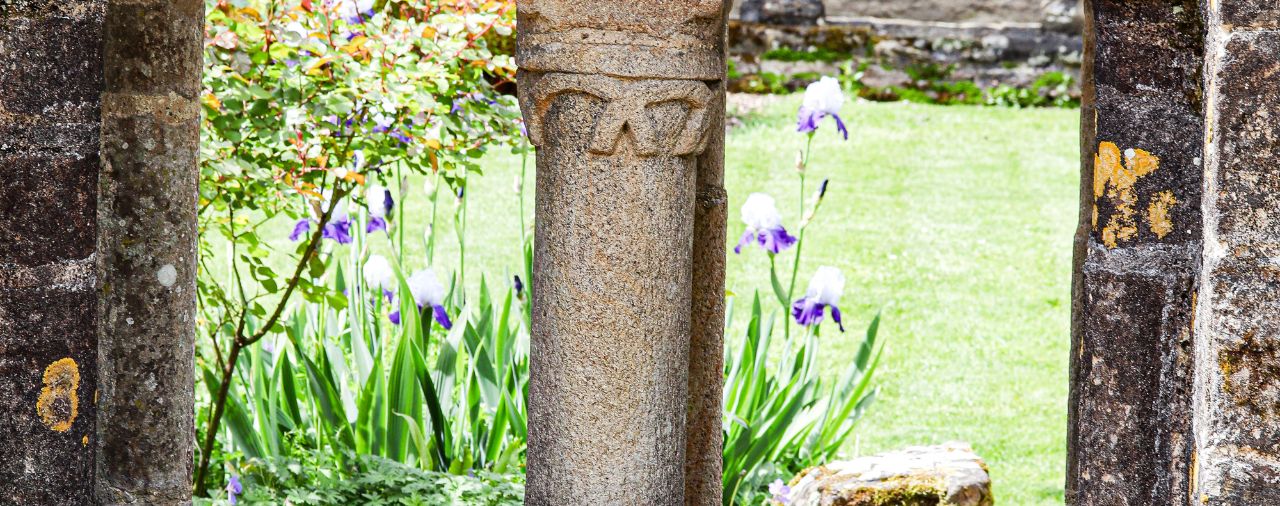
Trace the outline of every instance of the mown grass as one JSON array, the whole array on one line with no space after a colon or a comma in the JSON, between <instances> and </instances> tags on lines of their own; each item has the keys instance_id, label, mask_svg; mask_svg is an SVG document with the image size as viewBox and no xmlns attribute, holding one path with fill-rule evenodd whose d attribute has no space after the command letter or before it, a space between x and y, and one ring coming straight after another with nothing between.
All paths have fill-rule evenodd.
<instances>
[{"instance_id":1,"label":"mown grass","mask_svg":"<svg viewBox=\"0 0 1280 506\"><path fill-rule=\"evenodd\" d=\"M1077 215L1078 110L1035 110L858 102L844 107L852 137L841 141L829 122L816 136L809 174L809 190L824 177L831 180L830 192L807 237L798 291L803 291L810 273L820 265L839 266L849 279L843 305L849 337L824 329L823 367L827 378L834 378L854 354L858 334L878 311L883 311L882 337L889 345L878 375L883 392L844 453L865 454L911 445L958 440L970 442L989 463L1000 505L1062 504L1067 402L1071 238ZM805 141L792 127L798 95L768 102L728 135L726 186L730 195L730 240L742 232L736 209L750 192L764 191L776 197L787 224L794 227L800 216L795 156ZM495 152L483 160L484 175L470 180L467 237L468 286L484 272L492 284L519 271L520 212L512 182L520 173L521 157ZM747 296L758 289L765 298L769 295L768 260L756 250L729 259L728 284L740 313L747 312ZM408 185L406 255L411 264L424 262L421 235L430 215L419 177ZM454 199L441 191L435 264L441 274L455 270L458 260L452 217ZM526 180L526 226L532 222L533 159ZM277 223L279 237L287 235L288 223Z\"/></svg>"},{"instance_id":2,"label":"mown grass","mask_svg":"<svg viewBox=\"0 0 1280 506\"><path fill-rule=\"evenodd\" d=\"M844 108L853 135L846 143L828 126L816 138L809 179L831 178L829 197L807 235L802 280L820 264L840 267L849 279L844 301L850 332L858 331L878 311L884 311L882 335L890 345L879 374L884 391L846 452L864 454L908 445L960 440L970 442L990 465L999 504L1061 504L1065 461L1071 246L1077 216L1078 154L1078 111L859 103ZM794 152L803 145L800 136L786 134L796 102L794 98L766 108L761 116L729 136L727 161L731 199L736 206L748 192L768 189L779 201L788 223L796 223ZM737 293L767 289L767 262L759 254L730 261L729 284ZM826 329L825 365L829 378L855 353L856 339L843 339Z\"/></svg>"}]
</instances>

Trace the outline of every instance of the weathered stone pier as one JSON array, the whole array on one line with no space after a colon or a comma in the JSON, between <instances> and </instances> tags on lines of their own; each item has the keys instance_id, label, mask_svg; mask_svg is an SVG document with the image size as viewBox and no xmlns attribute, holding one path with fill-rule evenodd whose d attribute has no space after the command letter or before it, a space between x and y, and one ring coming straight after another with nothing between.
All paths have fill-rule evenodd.
<instances>
[{"instance_id":1,"label":"weathered stone pier","mask_svg":"<svg viewBox=\"0 0 1280 506\"><path fill-rule=\"evenodd\" d=\"M1279 216L1280 96L1280 7L1271 1L1249 0L1193 2L1095 0L1086 4L1086 101L1082 121L1082 209L1076 249L1070 451L1067 503L1082 505L1149 504L1280 504L1280 323Z\"/></svg>"}]
</instances>

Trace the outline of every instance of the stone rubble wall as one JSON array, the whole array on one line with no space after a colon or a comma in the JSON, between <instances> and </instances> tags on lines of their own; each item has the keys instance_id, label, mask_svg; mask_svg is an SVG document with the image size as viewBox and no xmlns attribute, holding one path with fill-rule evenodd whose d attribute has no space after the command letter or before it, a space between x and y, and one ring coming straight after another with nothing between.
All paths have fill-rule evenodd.
<instances>
[{"instance_id":1,"label":"stone rubble wall","mask_svg":"<svg viewBox=\"0 0 1280 506\"><path fill-rule=\"evenodd\" d=\"M764 13L747 16L760 22L747 20L740 15L730 23L730 53L737 75L755 76L766 74L797 77L787 84L788 89L805 85L815 74L837 74L849 59L874 63L864 71L863 83L872 87L912 87L921 73L944 73L937 79L946 82L970 81L983 88L1005 85L1027 89L1047 73L1061 73L1078 81L1083 47L1081 9L1076 0L1009 0L989 2L946 0L903 0L884 2L825 2L825 14L816 24L796 20L794 14L810 4L796 0L753 0L747 7L754 5ZM823 58L818 61L781 61L770 54L781 49L797 53L818 52L839 58ZM733 91L750 91L747 86L730 85ZM1070 93L1078 97L1078 84Z\"/></svg>"},{"instance_id":2,"label":"stone rubble wall","mask_svg":"<svg viewBox=\"0 0 1280 506\"><path fill-rule=\"evenodd\" d=\"M905 19L932 22L964 22L989 24L1000 23L1041 23L1058 19L1064 4L1075 8L1073 17L1079 19L1078 1L1072 0L825 0L824 5L827 17L868 17L892 19ZM735 0L733 13L736 18L743 0Z\"/></svg>"},{"instance_id":3,"label":"stone rubble wall","mask_svg":"<svg viewBox=\"0 0 1280 506\"><path fill-rule=\"evenodd\" d=\"M829 24L817 26L782 26L734 21L730 23L730 54L739 75L770 73L788 76L799 74L837 74L849 59L873 63L864 70L863 82L871 87L912 85L910 70L928 68L945 69L947 81L971 81L983 88L1005 84L1017 87L1029 87L1041 76L1050 72L1061 72L1078 80L1083 44L1079 34L1050 30L1040 23L985 25L969 23L935 23L906 20L860 19L834 19ZM770 58L769 51L787 49L798 53L820 51L842 56L834 61L781 61Z\"/></svg>"}]
</instances>

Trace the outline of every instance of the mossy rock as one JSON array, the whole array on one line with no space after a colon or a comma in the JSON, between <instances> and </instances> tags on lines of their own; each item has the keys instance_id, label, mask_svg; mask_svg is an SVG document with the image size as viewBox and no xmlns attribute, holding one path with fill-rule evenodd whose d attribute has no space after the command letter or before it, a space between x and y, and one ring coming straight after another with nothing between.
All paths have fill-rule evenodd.
<instances>
[{"instance_id":1,"label":"mossy rock","mask_svg":"<svg viewBox=\"0 0 1280 506\"><path fill-rule=\"evenodd\" d=\"M791 506L992 506L994 501L986 465L965 443L949 443L940 446L917 447L846 461L835 462L805 470L792 481L792 490L789 496Z\"/></svg>"}]
</instances>

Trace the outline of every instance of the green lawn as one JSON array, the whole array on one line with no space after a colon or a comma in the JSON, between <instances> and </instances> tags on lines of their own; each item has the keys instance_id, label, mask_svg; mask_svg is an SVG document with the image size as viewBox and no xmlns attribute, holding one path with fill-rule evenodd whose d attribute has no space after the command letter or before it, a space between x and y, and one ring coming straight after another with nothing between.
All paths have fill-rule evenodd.
<instances>
[{"instance_id":1,"label":"green lawn","mask_svg":"<svg viewBox=\"0 0 1280 506\"><path fill-rule=\"evenodd\" d=\"M843 302L851 333L862 328L878 309L884 311L882 334L890 345L879 377L884 390L846 452L871 453L908 445L960 440L970 442L990 465L998 502L1011 505L1062 504L1068 381L1070 263L1078 193L1078 110L1039 110L859 103L844 108L853 136L844 143L827 124L815 142L810 179L831 178L829 196L806 240L803 272L824 264L841 268L849 279ZM765 116L728 136L728 186L734 210L749 192L766 190L778 198L788 224L796 223L794 152L803 145L801 136L788 134L797 98L765 109ZM744 255L729 262L729 287L738 293L767 289L768 262L760 255ZM828 330L824 366L830 378L854 355L855 338L841 340ZM739 223L730 223L732 237L741 229Z\"/></svg>"},{"instance_id":2,"label":"green lawn","mask_svg":"<svg viewBox=\"0 0 1280 506\"><path fill-rule=\"evenodd\" d=\"M850 103L843 112L853 134L849 142L839 140L831 123L825 123L815 142L809 189L822 178L831 178L831 191L807 237L799 291L817 265L839 266L849 280L843 304L849 338L826 329L822 362L827 377L834 377L852 357L862 329L877 311L883 310L882 336L889 346L878 376L884 391L844 451L850 455L953 440L969 441L989 463L1000 505L1062 504L1067 404L1070 264L1078 182L1078 111L926 106L909 104ZM787 225L794 227L799 217L795 154L805 140L793 130L796 95L769 104L728 136L727 185L731 201L730 239L735 241L742 230L736 209L750 192L767 191L777 199ZM467 271L472 287L479 271L493 278L519 271L519 225L513 180L520 172L520 157L496 152L483 160L484 175L470 181ZM767 259L756 249L729 260L728 288L738 295L769 291ZM420 238L429 214L420 179L410 185L407 257L423 259ZM443 197L436 265L442 274L456 268L457 258L451 219L453 198ZM746 312L746 297L740 297L739 314ZM286 236L289 223L273 224ZM527 186L533 183L531 159Z\"/></svg>"}]
</instances>

